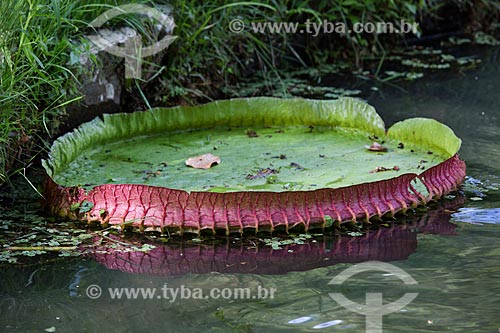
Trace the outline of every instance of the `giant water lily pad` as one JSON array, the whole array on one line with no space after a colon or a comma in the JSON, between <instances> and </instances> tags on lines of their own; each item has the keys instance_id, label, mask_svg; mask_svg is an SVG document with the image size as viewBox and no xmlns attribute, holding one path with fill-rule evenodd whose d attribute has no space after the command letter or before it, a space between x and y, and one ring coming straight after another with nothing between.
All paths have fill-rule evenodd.
<instances>
[{"instance_id":1,"label":"giant water lily pad","mask_svg":"<svg viewBox=\"0 0 500 333\"><path fill-rule=\"evenodd\" d=\"M97 118L56 140L44 165L49 177L45 192L47 207L53 214L91 222L184 232L198 232L203 229L241 232L245 229L270 230L280 227L286 229L300 225L306 229L329 226L334 222L368 219L398 212L448 193L461 183L465 174L465 165L456 155L461 142L448 127L434 120L419 118L411 119L395 124L387 132L381 118L371 106L357 99L345 98L333 101L320 101L296 99L254 98L220 101L193 107L160 108L152 111L107 115L102 120ZM210 163L210 168L200 169L186 166L186 159L214 154L220 163Z\"/></svg>"}]
</instances>

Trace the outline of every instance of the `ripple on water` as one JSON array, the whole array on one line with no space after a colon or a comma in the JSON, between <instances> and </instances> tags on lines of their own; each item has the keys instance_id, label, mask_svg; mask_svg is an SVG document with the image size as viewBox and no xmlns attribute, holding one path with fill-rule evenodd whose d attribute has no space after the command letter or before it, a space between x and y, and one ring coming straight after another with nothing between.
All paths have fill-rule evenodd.
<instances>
[{"instance_id":1,"label":"ripple on water","mask_svg":"<svg viewBox=\"0 0 500 333\"><path fill-rule=\"evenodd\" d=\"M452 218L457 222L475 223L479 223L500 224L500 208L461 208L457 213L452 214Z\"/></svg>"}]
</instances>

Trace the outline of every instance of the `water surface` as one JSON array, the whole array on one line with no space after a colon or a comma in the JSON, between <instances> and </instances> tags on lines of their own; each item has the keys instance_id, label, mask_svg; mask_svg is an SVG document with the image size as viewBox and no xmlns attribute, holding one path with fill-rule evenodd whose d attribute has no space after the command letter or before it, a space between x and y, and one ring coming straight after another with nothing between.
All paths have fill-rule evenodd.
<instances>
[{"instance_id":1,"label":"water surface","mask_svg":"<svg viewBox=\"0 0 500 333\"><path fill-rule=\"evenodd\" d=\"M497 332L500 328L500 193L500 84L499 49L485 52L483 64L477 70L434 73L421 80L395 88L383 85L369 99L389 125L398 120L416 116L431 117L449 125L463 141L460 155L467 162L469 176L464 187L466 198L458 212L444 211L445 224L428 222L399 229L397 238L382 235L380 239L394 241L389 244L372 239L364 243L359 240L341 243L331 240L318 246L309 243L305 245L317 252L308 252L298 245L280 248L248 249L229 244L222 250L209 246L184 249L168 248L169 254L178 261L165 262L153 256L132 257L120 253L111 258L78 258L35 266L2 268L0 285L0 332L40 332L53 327L58 332L92 332L96 331L147 332L312 332L320 331L364 332L364 316L349 311L335 302L328 293L340 292L357 303L365 302L365 292L382 292L386 301L394 301L407 292L418 292L417 298L401 310L383 317L384 332ZM85 291L91 285L98 285L104 290L117 287L161 288L166 284L171 288L190 287L207 291L213 288L250 287L254 292L260 288L275 288L274 298L234 299L185 299L172 302L166 299L116 300L105 294L96 300L87 297ZM361 273L340 286L328 285L331 279L356 262L367 260L386 260L410 274L419 284L405 285L395 277L381 272ZM231 265L254 265L255 269L232 271ZM342 244L340 252L335 252L335 244ZM178 262L177 272L170 262ZM156 267L157 271L147 271L147 267ZM129 272L142 270L142 274ZM207 268L207 258L212 265Z\"/></svg>"}]
</instances>

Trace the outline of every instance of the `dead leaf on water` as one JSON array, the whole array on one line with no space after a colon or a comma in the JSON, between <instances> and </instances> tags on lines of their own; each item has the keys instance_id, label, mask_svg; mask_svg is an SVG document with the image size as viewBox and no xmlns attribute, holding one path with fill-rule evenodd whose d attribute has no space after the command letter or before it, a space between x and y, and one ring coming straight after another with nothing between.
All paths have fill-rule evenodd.
<instances>
[{"instance_id":1,"label":"dead leaf on water","mask_svg":"<svg viewBox=\"0 0 500 333\"><path fill-rule=\"evenodd\" d=\"M198 169L208 169L212 167L214 165L220 164L221 162L220 157L216 156L212 154L208 153L200 156L188 158L185 163L187 164L185 165Z\"/></svg>"}]
</instances>

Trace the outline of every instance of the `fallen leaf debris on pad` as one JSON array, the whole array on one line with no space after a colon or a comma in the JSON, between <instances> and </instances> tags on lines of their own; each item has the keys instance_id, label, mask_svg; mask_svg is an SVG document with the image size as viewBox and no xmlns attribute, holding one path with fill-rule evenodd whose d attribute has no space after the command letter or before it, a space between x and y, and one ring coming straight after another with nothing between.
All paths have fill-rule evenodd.
<instances>
[{"instance_id":1,"label":"fallen leaf debris on pad","mask_svg":"<svg viewBox=\"0 0 500 333\"><path fill-rule=\"evenodd\" d=\"M208 169L215 165L220 164L221 162L220 157L216 156L212 154L208 153L200 156L188 158L185 163L187 164L185 165L198 169Z\"/></svg>"}]
</instances>

